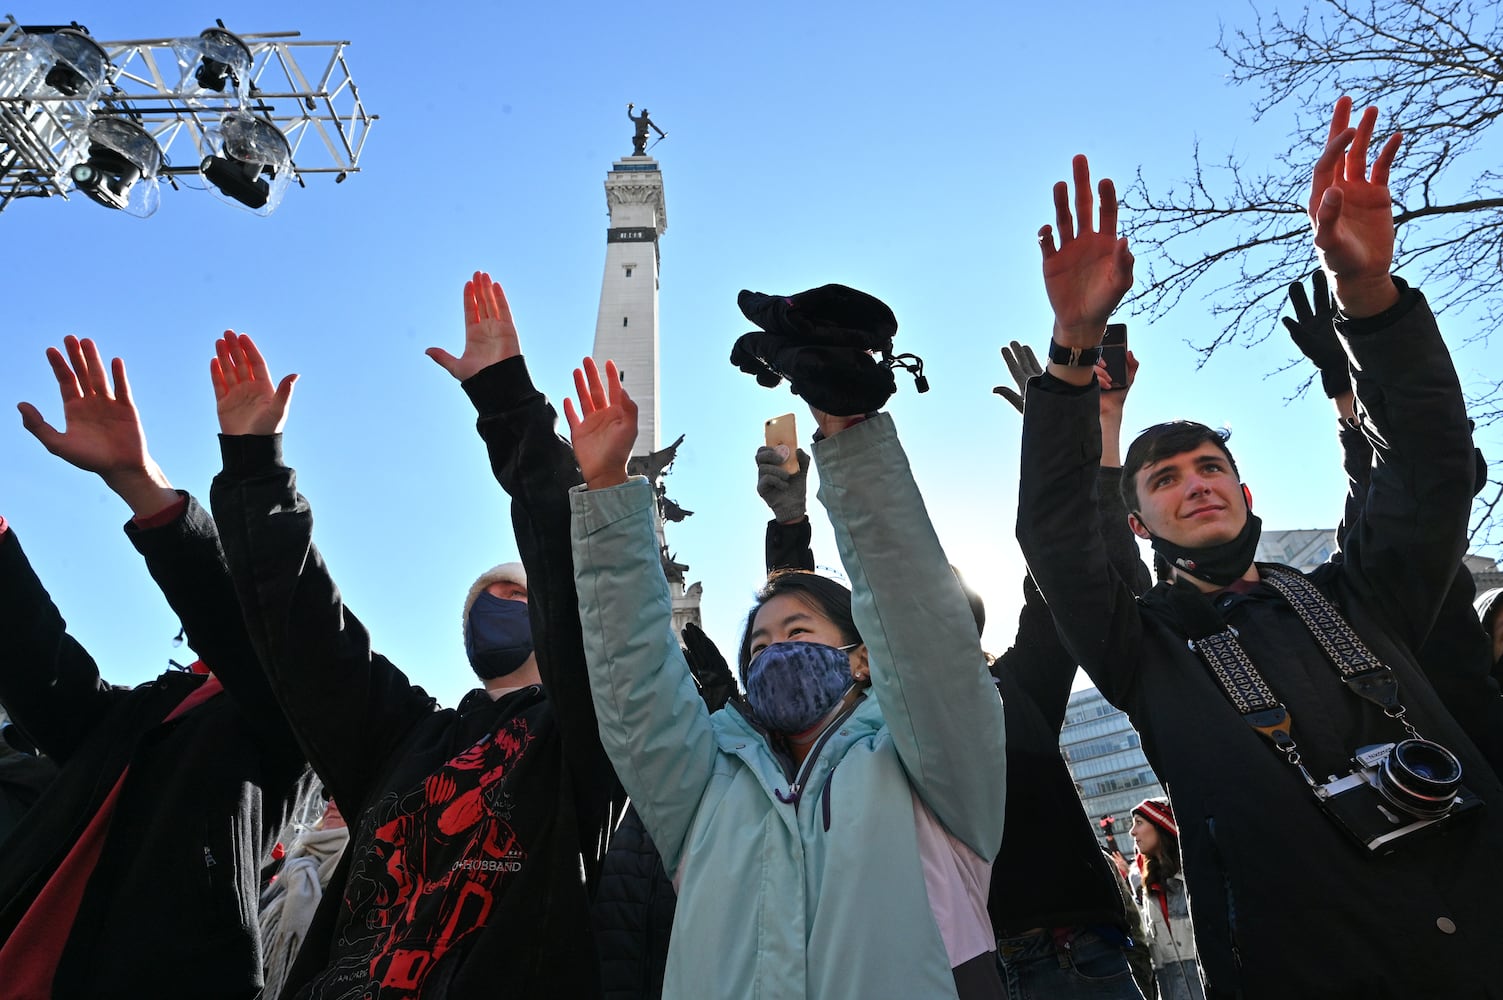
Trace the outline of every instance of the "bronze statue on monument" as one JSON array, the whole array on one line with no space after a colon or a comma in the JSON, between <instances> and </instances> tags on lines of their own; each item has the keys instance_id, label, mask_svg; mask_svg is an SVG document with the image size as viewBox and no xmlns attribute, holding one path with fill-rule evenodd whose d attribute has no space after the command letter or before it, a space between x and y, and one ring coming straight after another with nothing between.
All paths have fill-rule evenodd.
<instances>
[{"instance_id":1,"label":"bronze statue on monument","mask_svg":"<svg viewBox=\"0 0 1503 1000\"><path fill-rule=\"evenodd\" d=\"M650 119L648 110L644 107L640 115L632 115L635 104L630 102L627 106L628 112L628 118L635 124L635 130L633 138L633 156L646 156L646 146L649 136L649 129L657 133L658 139L653 142L666 138L666 134Z\"/></svg>"}]
</instances>

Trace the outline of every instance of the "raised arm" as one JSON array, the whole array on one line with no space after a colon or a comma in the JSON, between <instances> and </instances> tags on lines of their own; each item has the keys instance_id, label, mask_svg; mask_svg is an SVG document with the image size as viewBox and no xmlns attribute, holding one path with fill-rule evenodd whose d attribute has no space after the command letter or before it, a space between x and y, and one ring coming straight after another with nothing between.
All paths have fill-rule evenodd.
<instances>
[{"instance_id":1,"label":"raised arm","mask_svg":"<svg viewBox=\"0 0 1503 1000\"><path fill-rule=\"evenodd\" d=\"M229 332L217 344L211 371L219 416L224 467L211 489L212 508L249 634L271 685L308 759L344 810L358 810L391 749L405 736L412 724L434 709L434 701L370 646L369 635L344 602L311 538L313 513L296 488L295 473L281 461L281 434L296 375L273 384L266 363L249 337Z\"/></svg>"},{"instance_id":2,"label":"raised arm","mask_svg":"<svg viewBox=\"0 0 1503 1000\"><path fill-rule=\"evenodd\" d=\"M479 272L464 286L465 351L459 359L435 347L427 353L458 380L478 412L477 429L486 444L493 474L512 500L511 517L517 546L527 574L529 615L540 677L558 716L576 796L583 843L603 846L625 801L602 746L590 690L574 575L570 531L569 489L583 482L570 445L556 433L557 412L531 381L504 291L486 274ZM599 857L589 859L592 882Z\"/></svg>"},{"instance_id":3,"label":"raised arm","mask_svg":"<svg viewBox=\"0 0 1503 1000\"><path fill-rule=\"evenodd\" d=\"M1031 575L1052 613L1066 648L1108 698L1119 705L1136 672L1141 625L1133 589L1114 568L1098 527L1102 517L1099 484L1103 440L1095 361L1108 319L1131 284L1133 260L1124 240L1116 236L1117 204L1113 182L1101 180L1099 225L1096 221L1087 160L1079 155L1074 160L1075 212L1072 216L1069 185L1061 181L1053 187L1056 227L1043 226L1039 234L1046 291L1055 315L1050 359L1046 372L1029 382L1024 408L1017 536Z\"/></svg>"},{"instance_id":4,"label":"raised arm","mask_svg":"<svg viewBox=\"0 0 1503 1000\"><path fill-rule=\"evenodd\" d=\"M1472 497L1474 457L1462 396L1452 362L1423 296L1390 276L1394 245L1391 198L1386 183L1402 137L1396 133L1388 139L1368 169L1368 155L1378 109L1366 108L1356 128L1350 126L1351 100L1343 96L1335 105L1327 143L1313 171L1309 208L1317 253L1339 310L1334 326L1350 359L1358 416L1375 455L1365 504L1344 537L1344 578L1383 610L1392 628L1416 650L1424 640L1464 553L1466 523Z\"/></svg>"},{"instance_id":5,"label":"raised arm","mask_svg":"<svg viewBox=\"0 0 1503 1000\"><path fill-rule=\"evenodd\" d=\"M0 519L0 632L4 655L0 655L0 701L13 721L48 757L65 764L109 709L119 692L101 678L93 657L67 632L66 624L30 564L15 531Z\"/></svg>"},{"instance_id":6,"label":"raised arm","mask_svg":"<svg viewBox=\"0 0 1503 1000\"><path fill-rule=\"evenodd\" d=\"M603 745L670 870L676 870L686 847L685 838L714 767L716 741L709 714L698 693L672 627L671 601L654 532L652 486L642 477L628 477L626 466L637 431L636 406L622 387L614 363L607 363L604 383L593 361L585 358L583 370L574 371L578 400L564 400L577 465L586 485L571 492L573 561L585 650Z\"/></svg>"},{"instance_id":7,"label":"raised arm","mask_svg":"<svg viewBox=\"0 0 1503 1000\"><path fill-rule=\"evenodd\" d=\"M768 574L785 569L814 570L815 564L811 546L812 530L807 514L807 476L811 459L801 448L795 452L799 471L791 473L782 465L787 459L787 446L772 447L762 446L754 453L758 472L757 492L774 515L767 525L765 533L765 567Z\"/></svg>"},{"instance_id":8,"label":"raised arm","mask_svg":"<svg viewBox=\"0 0 1503 1000\"><path fill-rule=\"evenodd\" d=\"M189 495L174 490L148 451L144 427L134 402L123 359L112 359L113 386L94 341L65 338L66 358L54 348L47 353L62 395L66 429L59 433L29 404L20 404L25 425L50 452L79 468L96 474L129 506L134 516L126 525L126 535L145 559L148 569L183 626L190 646L221 682L276 765L295 773L305 766L284 717L276 703L250 643L211 517Z\"/></svg>"},{"instance_id":9,"label":"raised arm","mask_svg":"<svg viewBox=\"0 0 1503 1000\"><path fill-rule=\"evenodd\" d=\"M868 649L874 694L913 787L943 825L981 857L993 859L1001 840L1006 787L996 766L1006 750L1001 701L989 676L969 604L934 531L889 415L881 413L859 422L814 411L824 437L813 446L821 481L819 496L829 515L853 594L853 616Z\"/></svg>"}]
</instances>

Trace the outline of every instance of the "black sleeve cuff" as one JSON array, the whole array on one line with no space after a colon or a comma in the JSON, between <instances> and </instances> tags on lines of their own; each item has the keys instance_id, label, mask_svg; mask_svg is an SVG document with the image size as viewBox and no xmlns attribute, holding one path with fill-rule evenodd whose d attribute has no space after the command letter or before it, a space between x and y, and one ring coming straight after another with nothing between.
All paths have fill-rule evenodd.
<instances>
[{"instance_id":1,"label":"black sleeve cuff","mask_svg":"<svg viewBox=\"0 0 1503 1000\"><path fill-rule=\"evenodd\" d=\"M529 397L539 394L531 378L523 356L518 355L486 367L461 383L461 387L468 396L481 417L493 416L514 408Z\"/></svg>"},{"instance_id":2,"label":"black sleeve cuff","mask_svg":"<svg viewBox=\"0 0 1503 1000\"><path fill-rule=\"evenodd\" d=\"M219 435L224 473L234 477L247 477L283 466L282 445L282 435L278 433L270 435Z\"/></svg>"},{"instance_id":3,"label":"black sleeve cuff","mask_svg":"<svg viewBox=\"0 0 1503 1000\"><path fill-rule=\"evenodd\" d=\"M1399 297L1396 303L1388 309L1373 316L1354 319L1345 319L1338 314L1336 325L1338 331L1348 337L1361 336L1373 333L1395 324L1424 299L1422 295L1417 289L1412 288L1402 279L1394 275L1392 279L1399 291Z\"/></svg>"},{"instance_id":4,"label":"black sleeve cuff","mask_svg":"<svg viewBox=\"0 0 1503 1000\"><path fill-rule=\"evenodd\" d=\"M1028 391L1044 391L1054 394L1066 396L1083 396L1099 388L1099 383L1095 380L1079 386L1064 381L1055 377L1047 371L1029 381Z\"/></svg>"}]
</instances>

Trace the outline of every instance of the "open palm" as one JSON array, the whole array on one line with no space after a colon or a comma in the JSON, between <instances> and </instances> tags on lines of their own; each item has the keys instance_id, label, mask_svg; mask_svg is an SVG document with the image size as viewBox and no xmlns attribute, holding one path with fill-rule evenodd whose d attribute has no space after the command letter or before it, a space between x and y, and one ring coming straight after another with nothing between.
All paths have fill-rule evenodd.
<instances>
[{"instance_id":1,"label":"open palm","mask_svg":"<svg viewBox=\"0 0 1503 1000\"><path fill-rule=\"evenodd\" d=\"M55 348L47 349L47 358L58 383L63 405L64 431L53 428L30 402L19 403L24 425L51 453L80 468L100 475L106 479L138 473L154 466L148 454L144 430L132 398L123 360L115 358L112 363L113 386L94 341L70 336L64 340L67 357Z\"/></svg>"},{"instance_id":2,"label":"open palm","mask_svg":"<svg viewBox=\"0 0 1503 1000\"><path fill-rule=\"evenodd\" d=\"M297 375L289 375L274 385L265 360L249 336L228 331L216 343L216 356L211 362L211 373L221 431L227 435L270 435L281 432L286 420Z\"/></svg>"},{"instance_id":3,"label":"open palm","mask_svg":"<svg viewBox=\"0 0 1503 1000\"><path fill-rule=\"evenodd\" d=\"M579 398L578 409L572 399L565 399L564 407L577 463L588 488L599 489L621 484L627 480L627 465L638 431L637 406L622 386L614 361L607 361L604 385L593 359L584 358L583 369L574 370L574 381Z\"/></svg>"},{"instance_id":4,"label":"open palm","mask_svg":"<svg viewBox=\"0 0 1503 1000\"><path fill-rule=\"evenodd\" d=\"M501 285L484 272L475 272L472 279L465 283L463 294L465 325L465 341L463 353L457 358L442 348L430 347L425 353L458 380L464 381L488 366L520 354L519 339L506 297Z\"/></svg>"},{"instance_id":5,"label":"open palm","mask_svg":"<svg viewBox=\"0 0 1503 1000\"><path fill-rule=\"evenodd\" d=\"M1088 161L1084 155L1077 155L1072 162L1076 209L1072 215L1068 183L1058 182L1053 191L1056 214L1056 228L1045 226L1039 232L1046 292L1055 316L1055 340L1065 347L1093 347L1100 343L1108 318L1132 285L1133 259L1125 239L1117 236L1118 204L1112 180L1103 178L1099 186L1100 201L1099 224L1096 224Z\"/></svg>"}]
</instances>

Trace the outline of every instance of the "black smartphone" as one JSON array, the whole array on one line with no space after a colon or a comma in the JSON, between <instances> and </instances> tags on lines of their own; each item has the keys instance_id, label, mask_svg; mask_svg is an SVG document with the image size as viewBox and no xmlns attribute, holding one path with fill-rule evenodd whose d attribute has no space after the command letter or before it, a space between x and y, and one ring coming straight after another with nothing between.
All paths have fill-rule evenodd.
<instances>
[{"instance_id":1,"label":"black smartphone","mask_svg":"<svg viewBox=\"0 0 1503 1000\"><path fill-rule=\"evenodd\" d=\"M1107 374L1111 380L1111 391L1125 390L1129 387L1127 364L1127 326L1123 323L1113 323L1108 325L1102 343L1102 356L1106 363Z\"/></svg>"}]
</instances>

